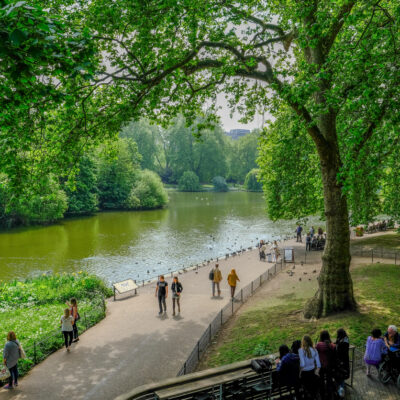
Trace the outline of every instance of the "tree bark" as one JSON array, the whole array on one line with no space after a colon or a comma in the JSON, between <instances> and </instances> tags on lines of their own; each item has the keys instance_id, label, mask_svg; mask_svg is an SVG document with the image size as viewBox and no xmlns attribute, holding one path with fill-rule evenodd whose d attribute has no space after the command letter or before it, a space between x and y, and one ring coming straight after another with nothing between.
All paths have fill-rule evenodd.
<instances>
[{"instance_id":1,"label":"tree bark","mask_svg":"<svg viewBox=\"0 0 400 400\"><path fill-rule=\"evenodd\" d=\"M332 313L347 310L355 310L357 306L353 294L353 286L350 271L350 233L347 200L338 181L338 175L341 163L337 142L330 142L327 147L318 149L321 162L321 168L324 192L324 202L326 221L326 231L327 237L325 249L322 258L322 268L318 279L319 287L317 293L306 305L304 314L305 318L320 318Z\"/></svg>"}]
</instances>

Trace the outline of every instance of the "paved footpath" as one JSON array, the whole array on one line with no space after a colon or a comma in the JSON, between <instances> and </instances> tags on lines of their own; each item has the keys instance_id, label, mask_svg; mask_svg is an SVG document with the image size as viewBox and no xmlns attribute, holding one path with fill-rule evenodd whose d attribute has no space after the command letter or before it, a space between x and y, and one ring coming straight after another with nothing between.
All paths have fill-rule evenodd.
<instances>
[{"instance_id":1,"label":"paved footpath","mask_svg":"<svg viewBox=\"0 0 400 400\"><path fill-rule=\"evenodd\" d=\"M96 399L111 399L140 385L175 376L178 372L203 332L215 316L230 300L230 293L226 278L231 268L235 268L240 279L237 290L245 286L269 268L272 265L258 260L258 251L254 250L219 262L223 277L221 298L211 298L211 284L208 278L209 271L214 264L201 268L196 274L193 270L179 276L184 288L181 301L181 316L172 318L172 301L170 295L167 300L167 316L160 318L158 314L158 302L154 295L155 283L139 289L138 296L115 302L108 301L106 318L81 336L79 343L73 346L71 353L66 353L64 349L57 351L40 364L32 369L30 373L20 381L19 387L11 391L0 390L0 399L56 400L61 399L85 400ZM167 277L167 282L171 285L172 279Z\"/></svg>"}]
</instances>

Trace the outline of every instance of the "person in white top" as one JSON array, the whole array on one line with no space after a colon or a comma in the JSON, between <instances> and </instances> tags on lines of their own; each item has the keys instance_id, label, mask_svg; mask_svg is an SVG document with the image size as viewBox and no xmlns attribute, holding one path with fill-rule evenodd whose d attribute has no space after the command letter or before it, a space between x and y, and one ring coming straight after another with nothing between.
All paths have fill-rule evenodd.
<instances>
[{"instance_id":1,"label":"person in white top","mask_svg":"<svg viewBox=\"0 0 400 400\"><path fill-rule=\"evenodd\" d=\"M60 321L61 325L61 329L64 336L65 346L68 353L73 340L73 327L74 319L70 312L69 308L64 309L64 315L62 316Z\"/></svg>"},{"instance_id":2,"label":"person in white top","mask_svg":"<svg viewBox=\"0 0 400 400\"><path fill-rule=\"evenodd\" d=\"M270 248L270 250L272 254L272 261L275 262L278 260L280 254L278 245L276 240L275 240Z\"/></svg>"},{"instance_id":3,"label":"person in white top","mask_svg":"<svg viewBox=\"0 0 400 400\"><path fill-rule=\"evenodd\" d=\"M301 382L306 392L311 398L315 399L319 390L319 371L321 367L319 356L317 350L313 346L310 336L305 335L302 340L302 344L299 350L300 366L300 376Z\"/></svg>"}]
</instances>

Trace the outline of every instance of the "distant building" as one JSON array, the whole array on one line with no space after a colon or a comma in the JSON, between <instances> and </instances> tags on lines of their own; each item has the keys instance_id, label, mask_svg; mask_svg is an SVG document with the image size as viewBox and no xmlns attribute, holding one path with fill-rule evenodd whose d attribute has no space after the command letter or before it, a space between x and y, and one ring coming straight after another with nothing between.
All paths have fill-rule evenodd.
<instances>
[{"instance_id":1,"label":"distant building","mask_svg":"<svg viewBox=\"0 0 400 400\"><path fill-rule=\"evenodd\" d=\"M228 132L226 132L226 135L231 137L231 138L235 140L246 135L250 133L250 130L244 129L233 129Z\"/></svg>"}]
</instances>

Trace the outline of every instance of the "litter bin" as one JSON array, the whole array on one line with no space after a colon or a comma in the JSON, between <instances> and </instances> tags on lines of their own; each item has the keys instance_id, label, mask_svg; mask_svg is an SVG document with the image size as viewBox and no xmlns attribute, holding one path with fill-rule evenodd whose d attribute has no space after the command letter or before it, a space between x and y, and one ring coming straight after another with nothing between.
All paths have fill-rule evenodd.
<instances>
[{"instance_id":1,"label":"litter bin","mask_svg":"<svg viewBox=\"0 0 400 400\"><path fill-rule=\"evenodd\" d=\"M272 263L272 253L267 253L267 259L269 263Z\"/></svg>"}]
</instances>

